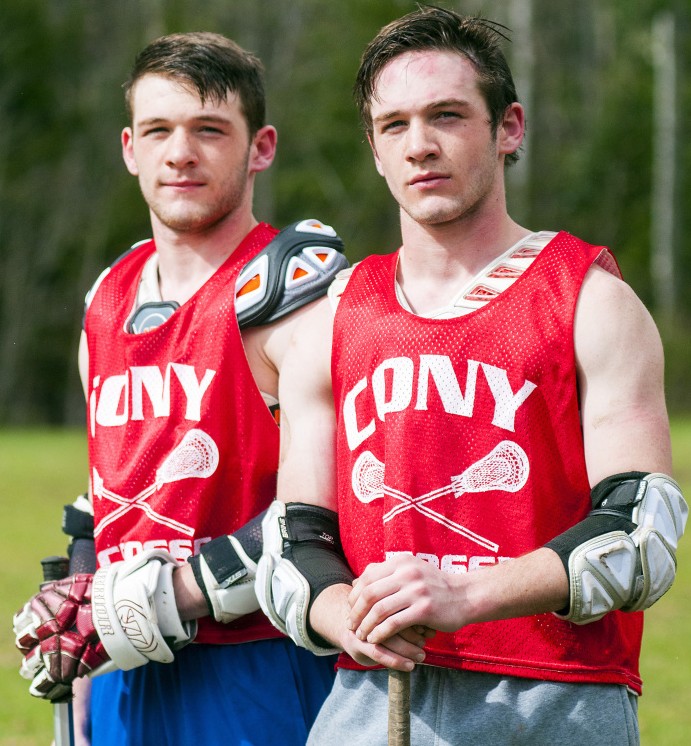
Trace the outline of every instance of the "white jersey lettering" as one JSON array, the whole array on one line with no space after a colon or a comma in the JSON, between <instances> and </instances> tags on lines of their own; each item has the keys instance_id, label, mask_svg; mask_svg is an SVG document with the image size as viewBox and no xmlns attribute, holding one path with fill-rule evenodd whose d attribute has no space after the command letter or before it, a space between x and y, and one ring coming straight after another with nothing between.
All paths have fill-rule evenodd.
<instances>
[{"instance_id":1,"label":"white jersey lettering","mask_svg":"<svg viewBox=\"0 0 691 746\"><path fill-rule=\"evenodd\" d=\"M198 554L202 545L210 541L211 537L207 536L199 539L174 539L170 540L160 539L151 539L144 542L133 540L126 541L114 546L109 547L100 551L97 556L99 566L107 566L114 562L129 559L144 551L155 549L163 549L169 552L178 563L182 564L193 554Z\"/></svg>"},{"instance_id":2,"label":"white jersey lettering","mask_svg":"<svg viewBox=\"0 0 691 746\"><path fill-rule=\"evenodd\" d=\"M348 444L351 451L355 449L375 432L375 423L373 419L361 430L358 427L356 405L356 399L368 386L367 378L363 378L354 386L344 399L343 414L345 430Z\"/></svg>"},{"instance_id":3,"label":"white jersey lettering","mask_svg":"<svg viewBox=\"0 0 691 746\"><path fill-rule=\"evenodd\" d=\"M158 366L133 366L127 372L102 379L98 374L92 380L92 389L89 399L89 408L91 433L95 434L96 425L114 427L125 425L129 420L144 420L145 398L149 400L154 418L169 417L171 413L171 401L176 394L182 393L185 400L185 419L196 422L200 420L203 399L215 375L215 370L206 369L201 379L198 378L194 366L177 363L169 363L163 372ZM178 384L173 384L171 372L175 374L174 379Z\"/></svg>"},{"instance_id":4,"label":"white jersey lettering","mask_svg":"<svg viewBox=\"0 0 691 746\"><path fill-rule=\"evenodd\" d=\"M512 557L491 555L483 556L473 556L448 554L441 556L434 554L422 552L413 553L412 551L387 551L385 555L387 560L399 555L407 555L414 556L427 562L443 572L454 574L460 574L478 570L484 567L494 565L502 562L509 561Z\"/></svg>"},{"instance_id":5,"label":"white jersey lettering","mask_svg":"<svg viewBox=\"0 0 691 746\"><path fill-rule=\"evenodd\" d=\"M514 432L516 411L536 387L534 383L526 380L516 394L512 391L506 370L483 363L482 368L495 401L495 410L492 424L507 430Z\"/></svg>"},{"instance_id":6,"label":"white jersey lettering","mask_svg":"<svg viewBox=\"0 0 691 746\"><path fill-rule=\"evenodd\" d=\"M131 368L132 382L132 405L131 420L143 420L143 390L145 389L153 409L154 417L167 417L170 413L170 367L166 367L166 374L164 379L159 368L155 366L139 366Z\"/></svg>"},{"instance_id":7,"label":"white jersey lettering","mask_svg":"<svg viewBox=\"0 0 691 746\"><path fill-rule=\"evenodd\" d=\"M468 359L465 396L461 392L460 386L449 357L444 355L421 355L418 379L418 393L416 405L416 410L427 410L428 392L428 381L431 376L446 412L471 418L473 412L477 374L479 363Z\"/></svg>"},{"instance_id":8,"label":"white jersey lettering","mask_svg":"<svg viewBox=\"0 0 691 746\"><path fill-rule=\"evenodd\" d=\"M386 360L377 367L372 376L372 386L377 414L380 420L384 421L386 413L397 412L405 410L410 405L413 391L414 365L411 359L404 357L399 357ZM387 399L387 378L391 381L390 388L390 393ZM391 376L387 376L387 371L391 371Z\"/></svg>"},{"instance_id":9,"label":"white jersey lettering","mask_svg":"<svg viewBox=\"0 0 691 746\"><path fill-rule=\"evenodd\" d=\"M111 427L123 425L127 422L128 416L129 382L129 378L127 374L112 376L103 380L96 409L96 422L102 426Z\"/></svg>"},{"instance_id":10,"label":"white jersey lettering","mask_svg":"<svg viewBox=\"0 0 691 746\"><path fill-rule=\"evenodd\" d=\"M421 355L416 377L414 361L407 357L390 358L379 364L372 374L371 387L367 378L361 378L344 397L343 417L348 447L353 451L376 432L376 419L384 421L387 414L403 411L413 406L415 410L427 411L430 398L430 379L445 412L451 415L473 417L478 383L478 371L481 370L494 401L492 424L504 430L514 432L517 411L535 389L537 385L526 379L517 391L513 390L506 370L496 366L468 359L465 380L465 392L461 387L451 359L445 355ZM371 419L362 429L358 423L364 419L358 415L358 402L366 402L369 395L373 400L377 418Z\"/></svg>"},{"instance_id":11,"label":"white jersey lettering","mask_svg":"<svg viewBox=\"0 0 691 746\"><path fill-rule=\"evenodd\" d=\"M189 420L198 421L201 417L201 405L203 397L216 372L207 369L201 381L197 379L195 370L193 366L186 365L175 363L170 363L185 393L187 400L187 408L185 414L185 418Z\"/></svg>"}]
</instances>

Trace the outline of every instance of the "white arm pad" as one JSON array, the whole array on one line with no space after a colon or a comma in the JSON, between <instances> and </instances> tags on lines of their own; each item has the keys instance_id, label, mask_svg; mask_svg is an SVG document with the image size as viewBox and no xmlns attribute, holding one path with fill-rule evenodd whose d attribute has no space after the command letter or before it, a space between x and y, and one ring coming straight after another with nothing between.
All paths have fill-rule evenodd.
<instances>
[{"instance_id":1,"label":"white arm pad","mask_svg":"<svg viewBox=\"0 0 691 746\"><path fill-rule=\"evenodd\" d=\"M240 542L233 536L226 536L228 540L237 554L247 573L239 579L232 577L228 578L224 583L219 583L210 568L203 554L198 559L206 593L213 610L213 616L216 621L223 623L228 623L242 616L256 611L260 608L255 591L255 580L257 565L244 550Z\"/></svg>"},{"instance_id":2,"label":"white arm pad","mask_svg":"<svg viewBox=\"0 0 691 746\"><path fill-rule=\"evenodd\" d=\"M261 608L276 628L291 638L298 646L303 647L318 655L330 655L340 651L336 648L327 648L316 645L311 639L308 633L307 616L311 595L310 585L306 579L289 559L282 556L284 544L284 531L286 512L286 505L279 501L274 501L268 510L262 522L264 552L258 564L255 588Z\"/></svg>"},{"instance_id":3,"label":"white arm pad","mask_svg":"<svg viewBox=\"0 0 691 746\"><path fill-rule=\"evenodd\" d=\"M175 651L192 641L196 633L196 621L182 622L176 606L172 582L172 574L177 565L172 556L161 550L151 550L137 555L129 560L114 563L98 570L94 576L92 594L92 618L100 639L113 663L122 670L127 670L146 664L149 660L165 663L173 662Z\"/></svg>"},{"instance_id":4,"label":"white arm pad","mask_svg":"<svg viewBox=\"0 0 691 746\"><path fill-rule=\"evenodd\" d=\"M687 521L688 507L676 482L664 474L652 473L641 479L631 519L637 526L630 534L620 531L612 531L585 541L571 553L568 564L571 602L568 614L558 616L578 624L584 624L598 620L612 610L636 611L649 608L672 586L676 572L676 550Z\"/></svg>"},{"instance_id":5,"label":"white arm pad","mask_svg":"<svg viewBox=\"0 0 691 746\"><path fill-rule=\"evenodd\" d=\"M639 551L639 559L635 581L630 600L622 608L626 611L635 611L649 608L671 588L676 574L676 553L679 541L684 533L688 517L688 506L677 483L663 474L654 473L649 475L643 480L646 484L641 501L634 510L633 519L638 525L631 535L632 540Z\"/></svg>"}]
</instances>

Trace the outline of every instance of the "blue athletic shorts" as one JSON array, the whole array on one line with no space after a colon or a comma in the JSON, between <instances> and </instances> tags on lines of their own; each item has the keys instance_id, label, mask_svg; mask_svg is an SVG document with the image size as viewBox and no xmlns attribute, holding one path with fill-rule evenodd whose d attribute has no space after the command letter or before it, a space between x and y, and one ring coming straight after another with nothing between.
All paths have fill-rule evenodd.
<instances>
[{"instance_id":1,"label":"blue athletic shorts","mask_svg":"<svg viewBox=\"0 0 691 746\"><path fill-rule=\"evenodd\" d=\"M333 683L335 656L318 657L283 638L235 645L190 645L177 653L173 664L152 663L126 672L119 671L94 678L92 682L91 709L92 746L251 746L304 746L310 728Z\"/></svg>"}]
</instances>

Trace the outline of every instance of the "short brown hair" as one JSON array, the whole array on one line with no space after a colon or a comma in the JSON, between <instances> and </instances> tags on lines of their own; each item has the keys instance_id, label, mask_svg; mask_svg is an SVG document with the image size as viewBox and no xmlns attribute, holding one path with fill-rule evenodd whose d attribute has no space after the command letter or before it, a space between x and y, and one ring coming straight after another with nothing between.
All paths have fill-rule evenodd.
<instances>
[{"instance_id":1,"label":"short brown hair","mask_svg":"<svg viewBox=\"0 0 691 746\"><path fill-rule=\"evenodd\" d=\"M132 121L132 94L136 81L148 74L157 74L171 77L191 86L199 93L202 103L208 98L219 103L227 98L228 92L238 94L251 137L265 124L264 68L259 59L225 36L209 32L192 32L166 35L153 41L137 55L128 79L123 85L128 115Z\"/></svg>"},{"instance_id":2,"label":"short brown hair","mask_svg":"<svg viewBox=\"0 0 691 746\"><path fill-rule=\"evenodd\" d=\"M368 135L372 135L371 103L379 76L386 65L396 57L407 52L430 50L449 51L461 54L472 63L478 73L478 85L488 107L492 131L495 135L507 107L518 100L513 78L507 61L500 47L500 42L507 39L505 26L479 17L462 16L453 11L430 5L422 7L384 26L364 51L354 87L354 96L363 127ZM506 162L510 164L518 161L518 153L506 155Z\"/></svg>"}]
</instances>

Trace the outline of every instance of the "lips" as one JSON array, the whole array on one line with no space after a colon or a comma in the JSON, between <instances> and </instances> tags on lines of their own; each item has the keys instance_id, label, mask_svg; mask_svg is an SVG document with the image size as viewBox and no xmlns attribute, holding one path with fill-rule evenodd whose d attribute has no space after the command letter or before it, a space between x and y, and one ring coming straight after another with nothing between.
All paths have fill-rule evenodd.
<instances>
[{"instance_id":1,"label":"lips","mask_svg":"<svg viewBox=\"0 0 691 746\"><path fill-rule=\"evenodd\" d=\"M184 180L186 181L174 182L163 182L163 186L167 187L176 188L190 188L202 186L204 185L204 182L198 181Z\"/></svg>"},{"instance_id":2,"label":"lips","mask_svg":"<svg viewBox=\"0 0 691 746\"><path fill-rule=\"evenodd\" d=\"M431 187L449 179L448 175L432 172L431 173L421 174L414 177L409 181L409 186L419 186L423 187L427 185Z\"/></svg>"}]
</instances>

